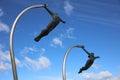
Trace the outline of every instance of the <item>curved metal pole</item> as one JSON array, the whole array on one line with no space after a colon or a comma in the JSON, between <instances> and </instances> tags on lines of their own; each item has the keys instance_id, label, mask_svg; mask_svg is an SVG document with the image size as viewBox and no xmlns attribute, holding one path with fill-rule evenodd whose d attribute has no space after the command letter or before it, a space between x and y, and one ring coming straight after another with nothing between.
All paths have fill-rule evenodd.
<instances>
[{"instance_id":1,"label":"curved metal pole","mask_svg":"<svg viewBox=\"0 0 120 80\"><path fill-rule=\"evenodd\" d=\"M72 48L82 48L82 45L76 45L69 47L65 54L62 67L62 72L63 80L66 80L66 61L68 54Z\"/></svg>"},{"instance_id":2,"label":"curved metal pole","mask_svg":"<svg viewBox=\"0 0 120 80\"><path fill-rule=\"evenodd\" d=\"M37 5L31 6L23 10L16 18L12 26L10 34L10 45L9 43L10 47L10 55L12 67L12 69L14 80L18 80L17 72L16 67L15 59L14 55L13 42L14 31L17 23L20 18L23 14L29 10L33 9L34 8L40 8L44 7L44 3L43 5Z\"/></svg>"}]
</instances>

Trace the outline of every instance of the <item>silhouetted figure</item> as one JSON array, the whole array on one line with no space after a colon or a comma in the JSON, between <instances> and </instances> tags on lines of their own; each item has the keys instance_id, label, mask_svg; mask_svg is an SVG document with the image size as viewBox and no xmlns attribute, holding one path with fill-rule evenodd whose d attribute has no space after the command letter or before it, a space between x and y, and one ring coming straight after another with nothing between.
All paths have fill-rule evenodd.
<instances>
[{"instance_id":1,"label":"silhouetted figure","mask_svg":"<svg viewBox=\"0 0 120 80\"><path fill-rule=\"evenodd\" d=\"M47 11L52 17L53 19L48 25L45 30L44 28L42 31L34 40L37 42L43 37L49 34L49 32L50 32L57 26L59 22L65 23L66 22L62 20L59 16L48 9L46 4L44 4L44 7Z\"/></svg>"},{"instance_id":2,"label":"silhouetted figure","mask_svg":"<svg viewBox=\"0 0 120 80\"><path fill-rule=\"evenodd\" d=\"M88 58L89 58L86 63L84 67L80 68L79 72L77 73L82 73L83 70L87 70L89 67L90 69L90 67L94 62L95 59L99 58L101 57L97 56L95 58L94 54L95 53L89 53L86 49L85 51L84 46L82 46L82 49L88 54Z\"/></svg>"}]
</instances>

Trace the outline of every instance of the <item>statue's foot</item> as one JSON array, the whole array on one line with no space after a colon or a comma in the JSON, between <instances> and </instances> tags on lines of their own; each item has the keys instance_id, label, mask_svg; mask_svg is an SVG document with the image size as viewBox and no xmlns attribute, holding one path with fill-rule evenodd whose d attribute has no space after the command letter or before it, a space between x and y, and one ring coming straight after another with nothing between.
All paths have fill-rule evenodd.
<instances>
[{"instance_id":1,"label":"statue's foot","mask_svg":"<svg viewBox=\"0 0 120 80\"><path fill-rule=\"evenodd\" d=\"M78 74L82 73L82 70L80 68L80 72L79 70Z\"/></svg>"},{"instance_id":2,"label":"statue's foot","mask_svg":"<svg viewBox=\"0 0 120 80\"><path fill-rule=\"evenodd\" d=\"M33 39L37 42L41 39L38 38Z\"/></svg>"}]
</instances>

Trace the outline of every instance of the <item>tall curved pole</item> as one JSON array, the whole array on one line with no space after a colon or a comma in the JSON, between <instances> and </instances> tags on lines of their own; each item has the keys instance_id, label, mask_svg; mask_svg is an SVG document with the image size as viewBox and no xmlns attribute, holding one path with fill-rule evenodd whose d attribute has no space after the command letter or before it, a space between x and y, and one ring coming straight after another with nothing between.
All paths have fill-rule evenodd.
<instances>
[{"instance_id":1,"label":"tall curved pole","mask_svg":"<svg viewBox=\"0 0 120 80\"><path fill-rule=\"evenodd\" d=\"M34 8L40 8L44 7L44 3L43 5L37 5L31 6L23 10L16 18L12 26L10 34L10 45L9 43L10 47L10 55L12 67L12 69L14 80L18 80L17 72L16 67L15 59L14 55L13 42L14 31L17 23L20 18L23 14L29 10L33 9Z\"/></svg>"},{"instance_id":2,"label":"tall curved pole","mask_svg":"<svg viewBox=\"0 0 120 80\"><path fill-rule=\"evenodd\" d=\"M76 45L69 47L66 52L64 58L62 68L62 74L63 80L66 80L66 61L68 54L71 50L73 48L82 48L83 45Z\"/></svg>"}]
</instances>

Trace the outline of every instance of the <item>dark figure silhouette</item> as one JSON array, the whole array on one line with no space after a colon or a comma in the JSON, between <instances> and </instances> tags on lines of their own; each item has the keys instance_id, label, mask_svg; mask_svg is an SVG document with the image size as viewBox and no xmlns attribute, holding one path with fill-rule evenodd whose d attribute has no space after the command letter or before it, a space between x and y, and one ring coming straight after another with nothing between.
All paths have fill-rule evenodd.
<instances>
[{"instance_id":1,"label":"dark figure silhouette","mask_svg":"<svg viewBox=\"0 0 120 80\"><path fill-rule=\"evenodd\" d=\"M44 4L44 7L47 11L52 17L53 19L48 25L45 30L44 28L42 31L34 40L37 42L43 37L47 35L57 26L59 22L65 23L66 22L62 20L59 16L48 9L46 4Z\"/></svg>"},{"instance_id":2,"label":"dark figure silhouette","mask_svg":"<svg viewBox=\"0 0 120 80\"><path fill-rule=\"evenodd\" d=\"M82 73L82 71L87 70L89 67L90 69L90 67L94 62L95 59L99 58L101 57L97 56L95 58L94 54L95 53L89 53L86 49L85 51L84 46L82 46L82 49L88 54L88 58L89 58L86 63L84 67L80 68L79 72L77 73Z\"/></svg>"}]
</instances>

